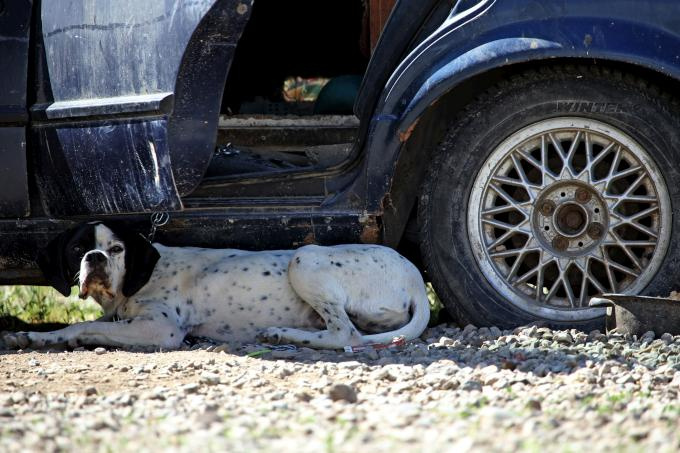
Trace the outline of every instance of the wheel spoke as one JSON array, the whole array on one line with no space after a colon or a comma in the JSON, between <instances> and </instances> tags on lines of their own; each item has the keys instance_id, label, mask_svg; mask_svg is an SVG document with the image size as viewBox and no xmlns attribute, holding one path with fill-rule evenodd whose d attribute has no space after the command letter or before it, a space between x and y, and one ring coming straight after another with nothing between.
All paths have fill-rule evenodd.
<instances>
[{"instance_id":1,"label":"wheel spoke","mask_svg":"<svg viewBox=\"0 0 680 453\"><path fill-rule=\"evenodd\" d=\"M505 205L501 206L490 208L484 210L480 213L484 216L493 216L499 214L510 212L517 211L516 207L512 205Z\"/></svg>"},{"instance_id":2,"label":"wheel spoke","mask_svg":"<svg viewBox=\"0 0 680 453\"><path fill-rule=\"evenodd\" d=\"M522 182L523 186L528 194L532 202L535 200L537 191L540 191L541 187L540 185L532 184L526 174L521 162L517 156L514 152L511 156L514 167L519 176Z\"/></svg>"},{"instance_id":3,"label":"wheel spoke","mask_svg":"<svg viewBox=\"0 0 680 453\"><path fill-rule=\"evenodd\" d=\"M528 219L529 215L517 200L513 199L507 192L500 187L492 183L488 185L492 189L508 204L513 206L518 211L524 214Z\"/></svg>"},{"instance_id":4,"label":"wheel spoke","mask_svg":"<svg viewBox=\"0 0 680 453\"><path fill-rule=\"evenodd\" d=\"M615 174L608 178L609 182L610 183L619 179L632 175L644 169L640 166L635 166L622 171Z\"/></svg>"},{"instance_id":5,"label":"wheel spoke","mask_svg":"<svg viewBox=\"0 0 680 453\"><path fill-rule=\"evenodd\" d=\"M596 287L600 294L603 294L607 292L606 288L604 288L598 280L592 276L593 275L588 274L587 280Z\"/></svg>"},{"instance_id":6,"label":"wheel spoke","mask_svg":"<svg viewBox=\"0 0 680 453\"><path fill-rule=\"evenodd\" d=\"M516 256L525 253L533 252L537 252L542 249L536 247L532 248L529 248L525 246L521 248L502 251L493 252L489 252L489 256L493 258L506 258Z\"/></svg>"},{"instance_id":7,"label":"wheel spoke","mask_svg":"<svg viewBox=\"0 0 680 453\"><path fill-rule=\"evenodd\" d=\"M611 211L614 212L622 202L626 200L629 195L636 190L645 178L647 173L642 173L626 190L622 195L616 197L616 201L610 208ZM606 187L605 194L608 190L607 184Z\"/></svg>"},{"instance_id":8,"label":"wheel spoke","mask_svg":"<svg viewBox=\"0 0 680 453\"><path fill-rule=\"evenodd\" d=\"M638 277L639 273L627 267L613 261L608 262L609 267L613 268L621 272L625 273L634 277Z\"/></svg>"},{"instance_id":9,"label":"wheel spoke","mask_svg":"<svg viewBox=\"0 0 680 453\"><path fill-rule=\"evenodd\" d=\"M563 275L561 281L562 279L562 284L567 295L568 301L572 308L576 308L576 298L570 283L566 275Z\"/></svg>"},{"instance_id":10,"label":"wheel spoke","mask_svg":"<svg viewBox=\"0 0 680 453\"><path fill-rule=\"evenodd\" d=\"M636 222L629 221L624 219L619 223L614 226L618 227L624 224L628 225L649 236L654 238L658 238L658 233L645 226L640 224Z\"/></svg>"},{"instance_id":11,"label":"wheel spoke","mask_svg":"<svg viewBox=\"0 0 680 453\"><path fill-rule=\"evenodd\" d=\"M610 169L608 174L605 180L605 192L608 192L610 184L612 181L615 173L620 163L621 155L621 147L617 146L616 150L614 153L614 159L610 165Z\"/></svg>"},{"instance_id":12,"label":"wheel spoke","mask_svg":"<svg viewBox=\"0 0 680 453\"><path fill-rule=\"evenodd\" d=\"M559 175L560 178L574 178L575 176L572 171L569 160L570 158L569 153L564 150L561 143L552 133L548 133L547 135L562 161L562 169Z\"/></svg>"},{"instance_id":13,"label":"wheel spoke","mask_svg":"<svg viewBox=\"0 0 680 453\"><path fill-rule=\"evenodd\" d=\"M548 163L549 159L548 152L548 143L544 134L541 138L541 160L542 182L543 186L548 186L549 182L553 181L559 177L559 175L553 173L549 168Z\"/></svg>"},{"instance_id":14,"label":"wheel spoke","mask_svg":"<svg viewBox=\"0 0 680 453\"><path fill-rule=\"evenodd\" d=\"M519 255L515 260L506 278L509 282L514 280L518 270L526 255L526 252L522 251Z\"/></svg>"},{"instance_id":15,"label":"wheel spoke","mask_svg":"<svg viewBox=\"0 0 680 453\"><path fill-rule=\"evenodd\" d=\"M516 234L521 234L526 235L526 231L522 230L520 227L528 222L525 221L520 224L514 226L510 225L511 228L509 229L499 237L494 240L491 244L487 246L487 251L491 251L506 241L512 236ZM508 223L503 225L509 225Z\"/></svg>"},{"instance_id":16,"label":"wheel spoke","mask_svg":"<svg viewBox=\"0 0 680 453\"><path fill-rule=\"evenodd\" d=\"M611 233L615 238L617 244L624 252L633 263L637 269L642 270L643 268L642 264L640 263L638 259L632 251L628 247L623 244L623 242L618 235L614 232Z\"/></svg>"},{"instance_id":17,"label":"wheel spoke","mask_svg":"<svg viewBox=\"0 0 680 453\"><path fill-rule=\"evenodd\" d=\"M606 197L615 200L619 204L623 202L630 202L649 203L658 201L657 197L653 196L643 195L626 195L628 196L621 195L617 195L607 194Z\"/></svg>"},{"instance_id":18,"label":"wheel spoke","mask_svg":"<svg viewBox=\"0 0 680 453\"><path fill-rule=\"evenodd\" d=\"M574 156L579 146L582 139L582 131L577 131L573 139L569 149L567 153L565 161L565 165L568 169L569 173L572 177L576 177L576 172L575 172L572 164Z\"/></svg>"},{"instance_id":19,"label":"wheel spoke","mask_svg":"<svg viewBox=\"0 0 680 453\"><path fill-rule=\"evenodd\" d=\"M543 260L544 252L542 249L539 257L539 261L537 275L536 299L539 301L543 298L544 281L544 265L542 264Z\"/></svg>"},{"instance_id":20,"label":"wheel spoke","mask_svg":"<svg viewBox=\"0 0 680 453\"><path fill-rule=\"evenodd\" d=\"M515 225L503 222L498 220L492 219L482 219L482 222L501 229L508 230L515 230L517 225Z\"/></svg>"},{"instance_id":21,"label":"wheel spoke","mask_svg":"<svg viewBox=\"0 0 680 453\"><path fill-rule=\"evenodd\" d=\"M641 218L647 217L648 216L653 213L658 211L660 207L656 206L653 206L649 208L632 215L624 217L626 221L635 221Z\"/></svg>"}]
</instances>

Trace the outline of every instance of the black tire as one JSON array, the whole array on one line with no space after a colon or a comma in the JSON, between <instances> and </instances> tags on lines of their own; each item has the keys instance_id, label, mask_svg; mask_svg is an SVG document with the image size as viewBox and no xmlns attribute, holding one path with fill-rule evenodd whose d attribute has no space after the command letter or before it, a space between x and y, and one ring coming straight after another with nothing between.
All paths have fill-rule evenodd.
<instances>
[{"instance_id":1,"label":"black tire","mask_svg":"<svg viewBox=\"0 0 680 453\"><path fill-rule=\"evenodd\" d=\"M602 68L560 66L522 73L488 91L462 112L439 147L422 187L418 214L423 262L436 290L450 314L462 324L510 328L535 322L543 322L554 328L574 327L583 330L602 329L604 325L602 316L572 321L546 318L523 310L504 299L485 277L473 252L468 234L467 211L473 183L483 164L498 144L517 131L539 121L568 115L593 119L613 126L629 135L645 149L659 168L666 183L672 212L680 205L680 130L676 105L673 99L639 79ZM676 278L680 273L680 233L680 216L674 216L671 225L672 232L661 266L641 293L648 295L666 295L678 288Z\"/></svg>"}]
</instances>

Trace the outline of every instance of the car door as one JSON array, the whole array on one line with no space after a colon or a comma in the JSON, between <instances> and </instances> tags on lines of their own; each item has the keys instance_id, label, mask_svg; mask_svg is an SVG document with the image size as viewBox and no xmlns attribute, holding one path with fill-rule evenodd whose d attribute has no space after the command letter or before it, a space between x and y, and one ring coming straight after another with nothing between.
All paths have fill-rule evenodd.
<instances>
[{"instance_id":1,"label":"car door","mask_svg":"<svg viewBox=\"0 0 680 453\"><path fill-rule=\"evenodd\" d=\"M0 54L2 58L3 67L0 73L0 178L2 190L0 190L0 217L22 217L29 214L27 175L26 164L26 127L28 116L26 101L27 73L28 62L31 12L32 4L31 0L0 0Z\"/></svg>"},{"instance_id":2,"label":"car door","mask_svg":"<svg viewBox=\"0 0 680 453\"><path fill-rule=\"evenodd\" d=\"M181 196L198 184L213 152L221 95L235 46L248 19L252 2L248 0L144 0L123 0L94 2L87 0L45 0L41 4L36 26L36 101L31 110L35 148L36 176L44 208L50 216L113 214L182 210Z\"/></svg>"}]
</instances>

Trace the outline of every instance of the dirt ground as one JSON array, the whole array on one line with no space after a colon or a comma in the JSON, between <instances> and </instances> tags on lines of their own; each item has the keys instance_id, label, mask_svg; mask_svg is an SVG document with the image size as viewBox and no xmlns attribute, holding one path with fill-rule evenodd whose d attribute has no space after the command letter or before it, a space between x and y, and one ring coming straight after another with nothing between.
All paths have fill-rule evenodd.
<instances>
[{"instance_id":1,"label":"dirt ground","mask_svg":"<svg viewBox=\"0 0 680 453\"><path fill-rule=\"evenodd\" d=\"M646 334L640 338L596 332L558 331L533 326L512 331L446 325L428 329L422 337L399 349L349 353L302 348L264 352L259 344L239 351L199 342L195 350L143 353L108 350L0 352L0 452L78 452L213 451L341 452L544 451L677 451L680 446L680 336Z\"/></svg>"}]
</instances>

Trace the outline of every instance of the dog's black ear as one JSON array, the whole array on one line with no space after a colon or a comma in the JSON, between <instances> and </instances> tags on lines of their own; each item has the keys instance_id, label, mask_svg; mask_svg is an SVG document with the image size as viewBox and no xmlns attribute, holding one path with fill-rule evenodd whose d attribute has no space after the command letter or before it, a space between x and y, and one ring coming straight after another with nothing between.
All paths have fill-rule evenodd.
<instances>
[{"instance_id":1,"label":"dog's black ear","mask_svg":"<svg viewBox=\"0 0 680 453\"><path fill-rule=\"evenodd\" d=\"M37 263L48 283L64 296L69 296L75 275L70 275L66 255L66 246L74 234L74 230L68 230L61 233L55 238L49 242L45 248L41 248L38 252L37 259Z\"/></svg>"},{"instance_id":2,"label":"dog's black ear","mask_svg":"<svg viewBox=\"0 0 680 453\"><path fill-rule=\"evenodd\" d=\"M122 291L125 297L130 297L140 290L149 280L152 274L156 264L160 257L159 253L144 237L137 233L126 233L122 239L125 244L125 273Z\"/></svg>"}]
</instances>

